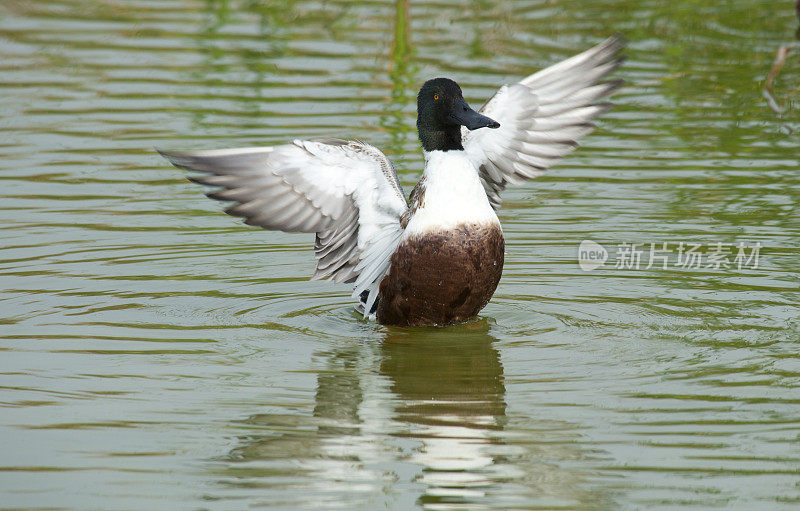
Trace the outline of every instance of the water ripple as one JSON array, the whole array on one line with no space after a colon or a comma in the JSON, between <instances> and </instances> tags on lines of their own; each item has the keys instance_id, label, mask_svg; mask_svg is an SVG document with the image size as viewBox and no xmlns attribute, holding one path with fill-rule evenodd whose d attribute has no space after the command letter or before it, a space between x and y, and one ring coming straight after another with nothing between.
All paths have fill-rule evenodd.
<instances>
[{"instance_id":1,"label":"water ripple","mask_svg":"<svg viewBox=\"0 0 800 511\"><path fill-rule=\"evenodd\" d=\"M765 104L760 90L779 46L792 40L797 21L792 10L764 0L680 3L616 0L580 4L560 1L312 2L226 1L11 1L0 6L0 105L5 113L0 128L0 340L0 398L4 505L22 509L86 509L88 501L104 508L295 506L299 498L314 508L471 509L665 509L684 508L793 509L800 500L797 483L800 378L797 251L800 232L797 121L798 60L788 59L775 85L775 99L791 108L780 118ZM479 104L498 87L587 47L617 30L630 39L616 106L576 153L531 185L507 190L501 215L507 240L504 280L480 320L448 329L397 330L362 321L351 308L347 288L307 280L313 269L313 236L260 232L227 217L155 154L152 147L201 148L276 144L295 137L340 136L369 140L390 155L406 188L414 184L423 163L415 132L415 95L420 82L438 75L457 79L471 104ZM588 238L615 250L621 243L761 243L758 268L601 268L587 274L576 265L577 246Z\"/></svg>"}]
</instances>

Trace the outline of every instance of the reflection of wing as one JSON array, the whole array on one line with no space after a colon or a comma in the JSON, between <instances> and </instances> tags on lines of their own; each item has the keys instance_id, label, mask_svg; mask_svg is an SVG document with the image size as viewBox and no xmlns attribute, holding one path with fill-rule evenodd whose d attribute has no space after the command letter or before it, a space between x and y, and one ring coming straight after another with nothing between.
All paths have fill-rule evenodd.
<instances>
[{"instance_id":1,"label":"reflection of wing","mask_svg":"<svg viewBox=\"0 0 800 511\"><path fill-rule=\"evenodd\" d=\"M296 140L290 144L259 148L180 152L161 152L174 166L208 174L190 178L195 182L221 188L207 194L212 198L236 203L225 211L232 215L244 217L247 224L275 230L316 233L315 249L318 264L313 279L329 279L339 282L354 282L356 296L366 289L370 290L367 312L377 296L377 285L388 269L391 256L402 233L399 217L408 209L401 188L391 164L384 154L374 147L361 142L327 139L311 141Z\"/></svg>"},{"instance_id":2,"label":"reflection of wing","mask_svg":"<svg viewBox=\"0 0 800 511\"><path fill-rule=\"evenodd\" d=\"M469 157L479 170L482 182L492 205L497 210L500 206L500 192L509 184L519 184L528 179L538 176L577 146L576 140L590 132L594 127L590 120L610 108L610 104L600 101L620 87L622 81L600 82L603 78L619 66L622 60L619 54L625 43L620 37L615 36L582 53L529 76L516 84L503 86L479 111L498 121L501 128L469 131L462 127L463 144Z\"/></svg>"}]
</instances>

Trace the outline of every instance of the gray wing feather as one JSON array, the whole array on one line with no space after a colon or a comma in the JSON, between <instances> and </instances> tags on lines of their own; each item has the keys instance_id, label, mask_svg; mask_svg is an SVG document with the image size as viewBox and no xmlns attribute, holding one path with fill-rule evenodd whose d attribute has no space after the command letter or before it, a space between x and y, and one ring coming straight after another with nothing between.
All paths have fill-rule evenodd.
<instances>
[{"instance_id":1,"label":"gray wing feather","mask_svg":"<svg viewBox=\"0 0 800 511\"><path fill-rule=\"evenodd\" d=\"M515 84L503 86L479 111L501 123L500 129L470 131L462 129L462 138L467 154L479 170L479 174L492 206L497 210L501 203L500 194L508 184L520 184L529 179L537 177L578 146L577 140L591 132L596 126L589 121L610 109L611 104L603 100L615 92L622 84L621 80L602 82L624 60L619 54L626 44L620 36L614 36L587 51L531 75Z\"/></svg>"},{"instance_id":2,"label":"gray wing feather","mask_svg":"<svg viewBox=\"0 0 800 511\"><path fill-rule=\"evenodd\" d=\"M192 181L215 188L206 195L217 200L234 202L225 212L243 218L247 224L274 230L315 233L316 272L312 278L355 283L354 296L369 289L371 301L375 299L380 278L388 269L389 259L379 260L387 252L391 256L402 232L399 219L407 208L401 187L389 160L377 149L362 142L333 139L321 139L308 141L296 140L290 144L270 147L208 151L158 151L177 167L201 173L190 177Z\"/></svg>"}]
</instances>

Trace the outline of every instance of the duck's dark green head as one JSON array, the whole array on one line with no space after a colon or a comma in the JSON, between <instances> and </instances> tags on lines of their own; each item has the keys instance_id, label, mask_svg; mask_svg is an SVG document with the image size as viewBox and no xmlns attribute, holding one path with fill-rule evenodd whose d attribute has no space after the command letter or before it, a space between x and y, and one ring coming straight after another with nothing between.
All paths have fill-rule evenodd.
<instances>
[{"instance_id":1,"label":"duck's dark green head","mask_svg":"<svg viewBox=\"0 0 800 511\"><path fill-rule=\"evenodd\" d=\"M461 139L461 126L465 126L471 130L487 127L496 129L500 126L499 122L475 112L464 100L461 89L455 81L445 78L438 78L426 81L418 94L417 103L418 113L417 124L420 141L426 151L443 150L463 150Z\"/></svg>"}]
</instances>

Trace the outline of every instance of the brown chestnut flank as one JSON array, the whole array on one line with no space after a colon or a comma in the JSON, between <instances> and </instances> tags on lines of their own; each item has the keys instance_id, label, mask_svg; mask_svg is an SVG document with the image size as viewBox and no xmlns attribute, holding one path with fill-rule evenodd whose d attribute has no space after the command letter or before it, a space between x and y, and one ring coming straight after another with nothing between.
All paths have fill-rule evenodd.
<instances>
[{"instance_id":1,"label":"brown chestnut flank","mask_svg":"<svg viewBox=\"0 0 800 511\"><path fill-rule=\"evenodd\" d=\"M489 302L501 277L504 260L504 237L498 224L461 224L453 229L429 232L413 236L402 242L392 257L390 272L381 282L377 316L378 322L389 325L408 326L437 324L441 325L461 322L473 317Z\"/></svg>"}]
</instances>

